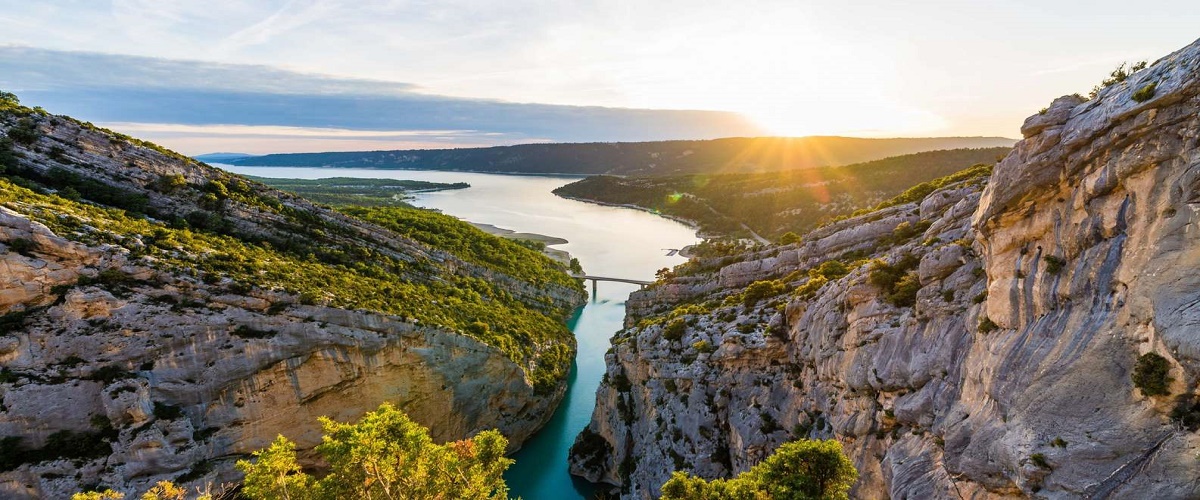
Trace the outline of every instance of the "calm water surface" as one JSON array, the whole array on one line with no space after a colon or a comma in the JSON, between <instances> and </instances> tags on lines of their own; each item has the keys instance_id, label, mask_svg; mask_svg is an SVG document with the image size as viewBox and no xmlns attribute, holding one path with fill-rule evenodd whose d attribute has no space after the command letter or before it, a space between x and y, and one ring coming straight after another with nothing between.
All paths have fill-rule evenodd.
<instances>
[{"instance_id":1,"label":"calm water surface","mask_svg":"<svg viewBox=\"0 0 1200 500\"><path fill-rule=\"evenodd\" d=\"M557 197L550 191L576 179L571 177L502 175L458 172L266 167L219 166L233 172L264 177L313 179L327 177L391 178L445 182L468 182L472 188L420 194L413 204L438 210L474 222L485 223L520 232L536 233L568 239L569 243L555 246L577 257L588 274L626 278L652 280L656 269L678 265L686 260L678 256L668 257L664 249L677 248L698 242L693 231L682 224L632 209L593 205ZM592 498L592 485L569 476L565 457L576 435L587 425L595 404L595 393L605 369L603 358L610 336L622 327L626 298L637 286L602 282L595 297L574 318L571 325L580 347L567 394L549 423L514 456L516 463L505 475L512 494L528 500Z\"/></svg>"}]
</instances>

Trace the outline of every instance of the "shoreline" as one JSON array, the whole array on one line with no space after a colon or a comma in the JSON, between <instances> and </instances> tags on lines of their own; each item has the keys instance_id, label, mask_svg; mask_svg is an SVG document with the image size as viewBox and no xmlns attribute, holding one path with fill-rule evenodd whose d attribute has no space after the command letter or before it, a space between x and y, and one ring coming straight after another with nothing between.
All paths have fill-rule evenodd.
<instances>
[{"instance_id":1,"label":"shoreline","mask_svg":"<svg viewBox=\"0 0 1200 500\"><path fill-rule=\"evenodd\" d=\"M568 196L555 193L555 196L576 201L597 205L624 208L628 208L644 212L674 221L684 225L696 232L697 237L701 237L700 233L701 229L695 221L681 217L665 214L655 210L632 204L622 204L606 202L584 198Z\"/></svg>"},{"instance_id":2,"label":"shoreline","mask_svg":"<svg viewBox=\"0 0 1200 500\"><path fill-rule=\"evenodd\" d=\"M226 165L236 167L275 168L307 168L337 170L342 169L376 170L381 171L414 171L437 172L469 173L503 175L544 177L583 178L599 175L612 175L620 177L624 175L606 174L589 174L558 172L544 172L540 173L505 171L492 171L452 169L408 168L386 168L355 166L312 166L290 165L254 165L216 162L217 165ZM215 166L211 162L209 166Z\"/></svg>"},{"instance_id":3,"label":"shoreline","mask_svg":"<svg viewBox=\"0 0 1200 500\"><path fill-rule=\"evenodd\" d=\"M621 208L628 208L648 213L677 222L686 226L694 231L697 238L706 239L699 226L696 222L685 218L662 213L658 211L631 204L619 204L569 196L553 193L562 198L591 204ZM678 250L678 255L685 258L690 259L695 255L692 252L694 245L688 245Z\"/></svg>"},{"instance_id":4,"label":"shoreline","mask_svg":"<svg viewBox=\"0 0 1200 500\"><path fill-rule=\"evenodd\" d=\"M535 233L519 232L490 224L473 222L465 219L459 219L488 234L508 239L534 241L542 243L546 246L542 252L546 256L565 265L569 266L572 257L569 252L559 249L551 248L552 245L559 245L569 243L569 241L562 238Z\"/></svg>"}]
</instances>

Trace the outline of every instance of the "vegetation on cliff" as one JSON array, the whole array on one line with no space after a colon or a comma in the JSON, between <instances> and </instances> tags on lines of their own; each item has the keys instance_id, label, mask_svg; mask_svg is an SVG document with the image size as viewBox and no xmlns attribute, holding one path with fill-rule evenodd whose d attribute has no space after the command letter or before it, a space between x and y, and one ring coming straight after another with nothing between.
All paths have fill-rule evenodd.
<instances>
[{"instance_id":1,"label":"vegetation on cliff","mask_svg":"<svg viewBox=\"0 0 1200 500\"><path fill-rule=\"evenodd\" d=\"M554 193L564 196L615 204L630 204L695 221L707 232L737 236L747 235L744 225L764 237L776 240L789 232L802 233L824 222L879 205L890 198L905 194L899 202L922 194L911 190L914 184L947 176L975 164L991 165L1010 148L989 148L936 151L901 156L847 166L764 173L697 175L646 178L590 177L559 188ZM921 185L925 195L940 185Z\"/></svg>"},{"instance_id":2,"label":"vegetation on cliff","mask_svg":"<svg viewBox=\"0 0 1200 500\"><path fill-rule=\"evenodd\" d=\"M518 243L488 235L453 217L410 207L364 207L345 210L357 219L313 205L254 182L225 173L146 143L22 105L10 94L0 101L0 125L9 139L0 144L0 205L44 224L62 237L92 245L109 244L123 247L142 264L192 279L242 290L281 290L295 295L300 302L393 314L424 325L458 331L495 347L526 369L539 392L550 390L567 376L574 342L563 321L576 303L569 296L582 297L582 285L567 275L565 267ZM199 171L209 180L197 183L180 173L161 174L150 184L116 183L90 172L105 169L87 164L90 158L82 146L46 132L77 124L79 132L104 134L109 144L122 150L146 148L166 155L176 172ZM132 157L127 162L136 174L139 160Z\"/></svg>"},{"instance_id":3,"label":"vegetation on cliff","mask_svg":"<svg viewBox=\"0 0 1200 500\"><path fill-rule=\"evenodd\" d=\"M296 460L295 445L280 435L270 447L254 454L254 460L239 461L238 468L246 474L242 494L251 499L374 499L397 498L424 499L507 499L507 488L502 474L514 461L505 457L507 441L497 430L484 431L470 438L439 445L433 442L426 429L386 402L378 410L368 413L357 423L341 423L325 418L320 419L326 436L316 450L328 467L328 473L319 479L302 471Z\"/></svg>"},{"instance_id":4,"label":"vegetation on cliff","mask_svg":"<svg viewBox=\"0 0 1200 500\"><path fill-rule=\"evenodd\" d=\"M428 430L387 402L376 410L368 413L356 423L343 423L322 417L320 421L324 431L322 443L316 447L326 471L319 478L305 472L297 460L296 445L281 435L268 447L253 453L252 459L237 461L237 468L246 475L237 497L255 500L392 499L462 499L481 500L508 499L508 489L502 474L514 461L504 456L508 440L496 430L484 431L470 438L437 445L430 436ZM169 481L161 481L141 496L141 500L210 500L235 497L227 487L209 485L195 495ZM122 500L126 495L109 489L74 494L71 500Z\"/></svg>"},{"instance_id":5,"label":"vegetation on cliff","mask_svg":"<svg viewBox=\"0 0 1200 500\"><path fill-rule=\"evenodd\" d=\"M836 440L800 440L781 445L769 458L733 479L717 479L710 481L680 472L675 472L669 481L662 486L662 500L762 500L771 499L826 500L847 499L849 490L857 478L857 471Z\"/></svg>"}]
</instances>

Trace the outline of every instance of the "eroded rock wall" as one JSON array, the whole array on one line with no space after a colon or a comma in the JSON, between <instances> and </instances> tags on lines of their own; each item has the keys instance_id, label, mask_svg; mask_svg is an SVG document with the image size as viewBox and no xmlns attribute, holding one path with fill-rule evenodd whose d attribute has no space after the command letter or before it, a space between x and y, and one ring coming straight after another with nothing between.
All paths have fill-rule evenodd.
<instances>
[{"instance_id":1,"label":"eroded rock wall","mask_svg":"<svg viewBox=\"0 0 1200 500\"><path fill-rule=\"evenodd\" d=\"M20 328L9 328L0 338L0 361L6 373L0 398L0 435L22 437L24 448L41 448L56 431L96 432L98 417L116 429L111 454L92 460L63 460L23 466L0 475L0 496L7 498L64 498L86 485L101 484L141 492L158 480L205 483L237 480L231 464L238 458L263 447L281 433L306 450L320 442L319 416L351 421L389 400L426 426L439 441L457 439L497 427L517 446L543 425L564 392L536 395L522 368L494 349L469 337L379 314L301 304L285 293L235 291L129 263L124 248L90 247L59 238L43 226L0 207L0 245L24 238L36 242L33 249L20 254L6 245L0 255L0 298L28 314ZM103 269L117 269L139 281L128 286L76 285L80 277L94 277Z\"/></svg>"},{"instance_id":2,"label":"eroded rock wall","mask_svg":"<svg viewBox=\"0 0 1200 500\"><path fill-rule=\"evenodd\" d=\"M673 469L724 478L750 468L785 440L833 437L841 442L861 473L854 498L1193 498L1200 494L1195 467L1199 438L1171 417L1179 397L1195 392L1200 337L1195 334L1200 293L1196 232L1200 163L1200 46L1197 42L1085 100L1063 97L1025 123L1022 143L996 167L985 188L972 182L944 187L920 201L831 225L806 236L804 243L741 256L741 261L655 285L631 299L627 328L616 335L594 417L571 458L573 473L621 486L626 498L652 498ZM1139 354L1157 352L1171 361L1171 396L1145 397L1132 383L1131 372ZM894 265L920 260L906 271L920 284L910 305L871 277L873 264L862 256ZM829 260L848 264L852 271L812 291L808 271ZM787 283L780 294L746 306L742 287L763 279ZM1154 83L1153 97L1138 103L1131 94ZM681 333L668 327L676 317L687 324ZM914 226L924 233L901 240Z\"/></svg>"}]
</instances>

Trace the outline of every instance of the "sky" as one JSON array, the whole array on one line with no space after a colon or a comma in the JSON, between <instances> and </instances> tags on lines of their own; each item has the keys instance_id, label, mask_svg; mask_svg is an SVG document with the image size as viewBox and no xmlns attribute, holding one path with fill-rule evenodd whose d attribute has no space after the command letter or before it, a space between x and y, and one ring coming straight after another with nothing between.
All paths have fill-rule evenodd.
<instances>
[{"instance_id":1,"label":"sky","mask_svg":"<svg viewBox=\"0 0 1200 500\"><path fill-rule=\"evenodd\" d=\"M1109 0L911 1L875 0L601 1L521 0L490 1L278 0L235 1L77 0L0 0L0 89L16 92L25 102L158 142L189 154L219 151L268 152L457 147L535 142L652 140L756 135L949 136L1019 136L1020 122L1059 95L1087 91L1120 62L1157 59L1200 38L1200 12L1191 0L1159 0L1139 4Z\"/></svg>"}]
</instances>

